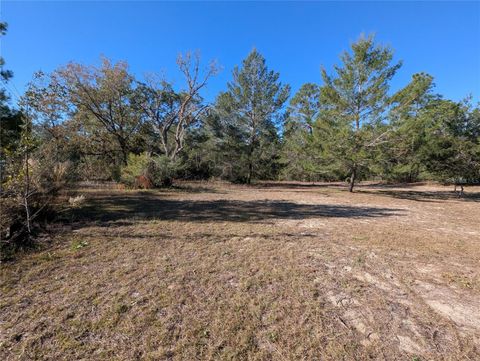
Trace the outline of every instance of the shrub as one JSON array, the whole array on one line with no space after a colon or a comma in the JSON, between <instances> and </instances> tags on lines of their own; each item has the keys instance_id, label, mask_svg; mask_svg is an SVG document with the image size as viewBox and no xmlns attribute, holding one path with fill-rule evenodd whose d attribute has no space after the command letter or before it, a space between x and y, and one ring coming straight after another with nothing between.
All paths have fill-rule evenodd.
<instances>
[{"instance_id":1,"label":"shrub","mask_svg":"<svg viewBox=\"0 0 480 361\"><path fill-rule=\"evenodd\" d=\"M143 176L148 178L148 172L149 166L151 162L151 157L146 153L142 153L138 155L130 153L127 160L127 165L121 168L120 181L130 187L134 187L138 184L136 182L138 177Z\"/></svg>"},{"instance_id":2,"label":"shrub","mask_svg":"<svg viewBox=\"0 0 480 361\"><path fill-rule=\"evenodd\" d=\"M173 160L166 156L151 156L147 153L143 153L138 155L132 154L128 155L127 165L121 169L121 182L130 187L135 188L167 187L173 185L173 179L179 176L183 169L182 161L178 160Z\"/></svg>"},{"instance_id":3,"label":"shrub","mask_svg":"<svg viewBox=\"0 0 480 361\"><path fill-rule=\"evenodd\" d=\"M181 172L183 168L181 161L177 160L172 160L166 156L158 156L152 158L148 170L148 175L152 182L156 187L167 187L172 185L174 178L178 177Z\"/></svg>"},{"instance_id":4,"label":"shrub","mask_svg":"<svg viewBox=\"0 0 480 361\"><path fill-rule=\"evenodd\" d=\"M16 250L31 247L34 239L45 223L54 213L53 204L58 191L68 183L71 164L67 162L55 162L47 158L30 158L26 161L19 158L11 158L3 170L8 174L2 183L2 188L0 194L0 259L4 260L10 258Z\"/></svg>"}]
</instances>

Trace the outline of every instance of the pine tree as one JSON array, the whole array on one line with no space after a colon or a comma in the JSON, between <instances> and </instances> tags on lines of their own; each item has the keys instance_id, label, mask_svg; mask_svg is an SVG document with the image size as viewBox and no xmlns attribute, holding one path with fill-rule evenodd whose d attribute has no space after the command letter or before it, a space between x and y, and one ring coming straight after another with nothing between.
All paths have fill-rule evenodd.
<instances>
[{"instance_id":1,"label":"pine tree","mask_svg":"<svg viewBox=\"0 0 480 361\"><path fill-rule=\"evenodd\" d=\"M13 76L13 72L9 70L4 69L5 59L0 55L0 191L2 188L2 184L7 175L5 169L9 157L16 151L20 144L23 122L23 117L21 113L10 106L10 98L6 88L6 84ZM7 29L8 28L7 23L0 22L0 36L6 35Z\"/></svg>"},{"instance_id":2,"label":"pine tree","mask_svg":"<svg viewBox=\"0 0 480 361\"><path fill-rule=\"evenodd\" d=\"M420 155L428 171L438 180L451 183L462 186L462 194L464 183L476 182L480 181L480 112L478 108L474 109L467 103L458 103L448 100L437 100L424 109L421 115L426 125L426 139L425 144L420 151Z\"/></svg>"},{"instance_id":3,"label":"pine tree","mask_svg":"<svg viewBox=\"0 0 480 361\"><path fill-rule=\"evenodd\" d=\"M325 149L324 154L328 163L335 164L350 174L350 184L349 191L352 192L357 178L362 171L368 170L369 162L373 148L384 141L387 133L383 126L383 122L389 98L388 96L389 82L401 65L401 63L391 65L394 53L389 48L375 44L373 36L362 37L352 45L351 52L344 52L341 57L342 66L335 66L335 75L328 75L325 69L321 70L324 83L321 89L321 99L322 107L321 114L322 120L329 130L325 138Z\"/></svg>"},{"instance_id":4,"label":"pine tree","mask_svg":"<svg viewBox=\"0 0 480 361\"><path fill-rule=\"evenodd\" d=\"M239 177L244 179L245 183L250 184L254 173L261 176L276 170L273 161L277 156L276 152L278 140L277 131L281 124L283 106L289 95L290 89L289 85L282 85L279 79L279 73L272 71L267 68L265 59L257 50L253 50L243 62L241 68L235 67L233 74L233 79L228 85L228 90L217 97L216 110L225 133L223 138L224 151L229 161L235 162L235 167L240 168Z\"/></svg>"},{"instance_id":5,"label":"pine tree","mask_svg":"<svg viewBox=\"0 0 480 361\"><path fill-rule=\"evenodd\" d=\"M424 167L419 151L425 145L426 135L426 130L425 117L419 117L424 108L440 97L432 92L434 86L433 77L428 74L422 73L418 73L413 75L410 83L392 96L391 101L392 108L389 114L389 118L391 127L391 132L388 138L389 142L379 149L378 156L382 175L391 180L411 182L416 181Z\"/></svg>"},{"instance_id":6,"label":"pine tree","mask_svg":"<svg viewBox=\"0 0 480 361\"><path fill-rule=\"evenodd\" d=\"M307 83L302 85L296 94L294 95L289 104L288 111L283 137L282 155L281 160L284 166L283 170L284 178L300 180L314 180L318 171L318 165L315 159L315 149L313 149L313 145L315 137L315 125L319 110L320 88L317 84Z\"/></svg>"}]
</instances>

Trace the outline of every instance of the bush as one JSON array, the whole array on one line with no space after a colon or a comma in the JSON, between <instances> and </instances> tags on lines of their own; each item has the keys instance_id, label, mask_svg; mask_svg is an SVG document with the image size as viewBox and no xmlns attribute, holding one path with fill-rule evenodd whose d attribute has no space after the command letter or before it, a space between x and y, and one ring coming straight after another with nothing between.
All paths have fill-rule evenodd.
<instances>
[{"instance_id":1,"label":"bush","mask_svg":"<svg viewBox=\"0 0 480 361\"><path fill-rule=\"evenodd\" d=\"M167 187L172 185L174 178L177 178L183 169L182 161L176 160L172 160L166 156L158 156L151 159L149 166L148 172L148 176L152 182L156 187Z\"/></svg>"},{"instance_id":2,"label":"bush","mask_svg":"<svg viewBox=\"0 0 480 361\"><path fill-rule=\"evenodd\" d=\"M181 161L177 160L175 161L166 156L153 156L153 157L146 153L143 153L138 155L132 154L128 155L127 165L121 169L121 182L132 188L166 187L173 185L173 179L179 176L183 168Z\"/></svg>"},{"instance_id":3,"label":"bush","mask_svg":"<svg viewBox=\"0 0 480 361\"><path fill-rule=\"evenodd\" d=\"M33 241L47 220L51 218L54 213L53 204L58 191L65 186L69 179L71 164L67 162L55 162L50 159L39 157L41 159L29 158L28 162L11 159L4 170L8 175L2 183L2 188L0 194L0 259L4 260L9 258L19 249L23 249L33 246Z\"/></svg>"},{"instance_id":4,"label":"bush","mask_svg":"<svg viewBox=\"0 0 480 361\"><path fill-rule=\"evenodd\" d=\"M143 153L138 155L130 153L127 160L127 165L121 168L120 177L120 181L130 187L135 187L137 183L137 179L141 176L148 177L148 172L149 166L151 162L151 157L147 153Z\"/></svg>"}]
</instances>

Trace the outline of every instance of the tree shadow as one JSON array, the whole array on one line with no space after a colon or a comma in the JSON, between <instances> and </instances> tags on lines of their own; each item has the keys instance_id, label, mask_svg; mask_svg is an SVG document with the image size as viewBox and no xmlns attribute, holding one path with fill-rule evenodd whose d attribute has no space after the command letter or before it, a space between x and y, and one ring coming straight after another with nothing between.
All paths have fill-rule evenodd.
<instances>
[{"instance_id":1,"label":"tree shadow","mask_svg":"<svg viewBox=\"0 0 480 361\"><path fill-rule=\"evenodd\" d=\"M80 221L89 222L106 222L119 221L123 224L152 219L173 220L196 222L226 221L235 222L259 222L274 219L298 219L326 217L327 218L370 218L400 215L405 211L401 209L370 207L359 207L344 205L333 205L329 204L317 205L300 204L286 201L270 201L262 200L250 201L228 200L179 200L164 198L149 192L138 192L134 194L109 194L99 195L89 200L88 204L78 210L76 216Z\"/></svg>"},{"instance_id":2,"label":"tree shadow","mask_svg":"<svg viewBox=\"0 0 480 361\"><path fill-rule=\"evenodd\" d=\"M386 183L382 182L372 183L368 183L362 184L361 182L355 187L362 188L384 189L406 188L411 188L426 185L426 183L424 182L401 183Z\"/></svg>"},{"instance_id":3,"label":"tree shadow","mask_svg":"<svg viewBox=\"0 0 480 361\"><path fill-rule=\"evenodd\" d=\"M349 183L337 181L333 182L283 182L285 181L274 182L262 181L251 185L248 187L265 189L270 190L286 189L289 190L307 190L309 191L313 189L334 189L342 191L348 191ZM417 182L415 183L387 183L379 182L375 183L367 182L357 182L355 185L355 189L386 189L407 188L411 188L423 185L426 183Z\"/></svg>"},{"instance_id":4,"label":"tree shadow","mask_svg":"<svg viewBox=\"0 0 480 361\"><path fill-rule=\"evenodd\" d=\"M366 193L374 195L378 195L390 197L398 199L402 199L423 202L439 202L447 200L453 200L475 202L480 202L480 192L468 192L467 190L461 198L458 194L452 191L424 191L402 190L368 190L362 189L360 193Z\"/></svg>"},{"instance_id":5,"label":"tree shadow","mask_svg":"<svg viewBox=\"0 0 480 361\"><path fill-rule=\"evenodd\" d=\"M226 192L220 190L213 187L208 187L196 185L182 184L175 185L175 183L172 187L168 188L165 190L184 193L205 193L222 194L226 194Z\"/></svg>"},{"instance_id":6,"label":"tree shadow","mask_svg":"<svg viewBox=\"0 0 480 361\"><path fill-rule=\"evenodd\" d=\"M282 181L280 182L275 182L261 181L263 182L254 183L248 187L259 188L267 188L265 189L271 188L294 189L301 189L324 188L345 188L345 184L338 182L289 182Z\"/></svg>"}]
</instances>

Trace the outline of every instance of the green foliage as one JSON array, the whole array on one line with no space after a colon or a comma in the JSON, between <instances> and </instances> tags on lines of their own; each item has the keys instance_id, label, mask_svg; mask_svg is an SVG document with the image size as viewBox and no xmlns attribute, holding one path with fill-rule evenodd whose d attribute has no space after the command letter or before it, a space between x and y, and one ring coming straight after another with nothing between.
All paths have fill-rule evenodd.
<instances>
[{"instance_id":1,"label":"green foliage","mask_svg":"<svg viewBox=\"0 0 480 361\"><path fill-rule=\"evenodd\" d=\"M0 105L0 161L5 163L6 158L14 154L18 147L21 137L21 131L23 123L23 117L21 113L12 109L6 105L4 106ZM0 177L2 177L1 173Z\"/></svg>"},{"instance_id":2,"label":"green foliage","mask_svg":"<svg viewBox=\"0 0 480 361\"><path fill-rule=\"evenodd\" d=\"M181 166L181 168L178 175L186 179L194 179L199 180L204 179L208 179L215 176L219 176L218 162L219 156L216 141L218 139L212 132L209 126L205 125L189 132L186 139L186 146L183 151L182 157L177 161Z\"/></svg>"},{"instance_id":3,"label":"green foliage","mask_svg":"<svg viewBox=\"0 0 480 361\"><path fill-rule=\"evenodd\" d=\"M423 161L427 170L438 180L455 183L476 182L480 181L480 109L471 109L470 105L444 100L438 100L424 109L420 117L425 118L426 128L426 136L425 143L420 152Z\"/></svg>"},{"instance_id":4,"label":"green foliage","mask_svg":"<svg viewBox=\"0 0 480 361\"><path fill-rule=\"evenodd\" d=\"M9 79L13 77L13 71L4 69L5 61L5 60L1 55L0 57L0 81L3 83L7 82ZM8 96L4 87L0 88L0 104L2 104L8 100ZM7 32L8 26L8 24L4 22L0 22L0 36L4 36Z\"/></svg>"},{"instance_id":5,"label":"green foliage","mask_svg":"<svg viewBox=\"0 0 480 361\"><path fill-rule=\"evenodd\" d=\"M130 187L134 187L136 181L139 176L148 176L149 171L149 167L152 161L151 156L146 153L142 153L138 155L130 153L127 159L127 164L121 168L120 177L120 181Z\"/></svg>"},{"instance_id":6,"label":"green foliage","mask_svg":"<svg viewBox=\"0 0 480 361\"><path fill-rule=\"evenodd\" d=\"M51 217L54 211L54 200L59 190L65 186L69 179L70 171L70 162L57 162L50 152L45 152L44 146L34 129L30 119L24 110L18 143L14 151L10 152L2 163L2 175L0 193L0 247L1 259L8 257L16 250L32 246L36 236L41 230L42 224Z\"/></svg>"},{"instance_id":7,"label":"green foliage","mask_svg":"<svg viewBox=\"0 0 480 361\"><path fill-rule=\"evenodd\" d=\"M388 130L384 126L385 115L389 102L388 92L389 88L389 83L402 63L391 65L393 53L389 48L375 44L373 36L363 37L351 45L351 52L344 52L341 57L342 66L334 66L335 73L332 77L323 68L322 73L324 84L321 89L321 96L320 126L324 131L320 141L322 145L322 157L327 164L334 166L341 172L347 169L350 174L350 191L352 191L356 178L368 170L372 162L372 153L377 145L383 142Z\"/></svg>"},{"instance_id":8,"label":"green foliage","mask_svg":"<svg viewBox=\"0 0 480 361\"><path fill-rule=\"evenodd\" d=\"M84 240L74 240L71 245L71 249L74 250L78 250L88 246L89 245L88 241Z\"/></svg>"},{"instance_id":9,"label":"green foliage","mask_svg":"<svg viewBox=\"0 0 480 361\"><path fill-rule=\"evenodd\" d=\"M164 155L160 156L152 157L148 170L148 177L152 182L154 186L159 187L172 186L174 178L178 177L182 170L182 164L180 160L174 160Z\"/></svg>"},{"instance_id":10,"label":"green foliage","mask_svg":"<svg viewBox=\"0 0 480 361\"><path fill-rule=\"evenodd\" d=\"M423 73L413 75L412 80L408 85L393 95L391 99L392 108L389 114L390 124L390 132L388 135L388 141L380 145L376 150L377 174L381 174L384 178L392 181L407 182L412 182L418 180L424 168L420 150L425 145L426 133L426 118L421 116L423 109L440 97L431 93L434 86L433 79L430 75Z\"/></svg>"},{"instance_id":11,"label":"green foliage","mask_svg":"<svg viewBox=\"0 0 480 361\"><path fill-rule=\"evenodd\" d=\"M284 130L281 157L281 164L283 165L282 174L282 179L305 180L317 180L323 178L320 174L320 165L317 158L318 153L315 147L315 142L317 135L316 122L320 106L320 88L317 84L308 83L303 85L291 100L288 109Z\"/></svg>"},{"instance_id":12,"label":"green foliage","mask_svg":"<svg viewBox=\"0 0 480 361\"><path fill-rule=\"evenodd\" d=\"M128 157L127 165L121 168L120 181L130 187L143 187L147 188L151 186L160 187L171 186L173 182L173 179L179 176L183 168L180 160L173 160L165 155L157 156L152 156L147 153L142 153L138 155L134 154L129 154Z\"/></svg>"},{"instance_id":13,"label":"green foliage","mask_svg":"<svg viewBox=\"0 0 480 361\"><path fill-rule=\"evenodd\" d=\"M290 87L282 85L279 80L279 74L267 68L265 59L255 48L242 63L242 68L235 67L233 74L233 79L228 85L228 91L220 94L216 102L217 124L221 129L218 133L222 134L220 148L225 163L226 176L230 179L250 183L254 176L265 177L275 175L279 156L278 147L279 143L278 130L283 120L282 108L289 95Z\"/></svg>"},{"instance_id":14,"label":"green foliage","mask_svg":"<svg viewBox=\"0 0 480 361\"><path fill-rule=\"evenodd\" d=\"M5 85L14 74L9 70L4 69L5 62L4 58L0 56L0 127L0 182L4 181L5 175L4 168L7 162L7 157L10 157L16 150L19 145L21 136L22 122L22 114L11 107L9 103L10 99L6 89ZM0 22L0 36L6 35L7 30L7 24L3 22Z\"/></svg>"},{"instance_id":15,"label":"green foliage","mask_svg":"<svg viewBox=\"0 0 480 361\"><path fill-rule=\"evenodd\" d=\"M139 114L135 101L134 77L129 73L128 64L124 62L112 63L108 58L102 58L102 63L100 67L95 67L74 63L70 63L52 73L44 87L31 88L33 98L37 100L32 103L38 112L48 118L74 115L72 120L77 123L78 129L83 133L93 137L96 141L97 148L105 152L105 146L112 150L110 155L115 155L118 161L124 166L127 161L128 153L132 150L135 139L142 124L143 119ZM51 106L46 108L42 102L48 101ZM67 114L62 112L67 109Z\"/></svg>"}]
</instances>

